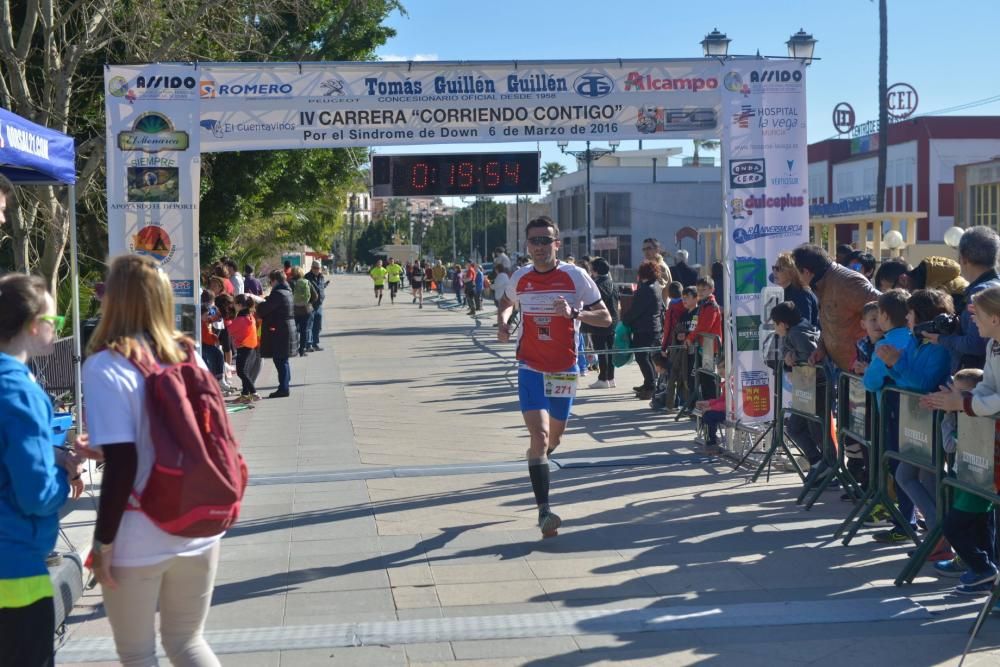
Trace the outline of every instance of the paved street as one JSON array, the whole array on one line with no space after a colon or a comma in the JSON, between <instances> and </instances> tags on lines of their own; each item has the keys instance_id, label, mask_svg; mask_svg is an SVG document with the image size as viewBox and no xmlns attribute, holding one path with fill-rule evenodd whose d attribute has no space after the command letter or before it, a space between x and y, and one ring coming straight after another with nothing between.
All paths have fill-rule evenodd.
<instances>
[{"instance_id":1,"label":"paved street","mask_svg":"<svg viewBox=\"0 0 1000 667\"><path fill-rule=\"evenodd\" d=\"M747 472L694 453L690 424L654 415L628 389L640 379L634 363L619 371L618 390L581 390L567 436L554 460L552 502L565 523L558 538L541 541L523 457L528 442L518 410L511 347L497 344L488 318L478 325L449 299L417 309L404 292L395 306L374 307L368 278L336 275L326 294L324 351L292 362L292 396L233 415L252 474L240 523L225 538L208 632L223 664L243 667L317 665L684 665L957 665L978 600L946 594L953 582L926 577L903 589L892 586L907 548L878 546L864 531L849 548L829 538L849 508L832 490L808 513L794 504L798 478L784 472L750 486ZM78 605L59 656L62 663L115 664L110 630L94 589ZM995 665L1000 658L1000 618L994 617L983 630L966 665ZM85 536L87 515L81 508L66 519ZM274 385L274 368L265 367L260 384L264 394Z\"/></svg>"}]
</instances>

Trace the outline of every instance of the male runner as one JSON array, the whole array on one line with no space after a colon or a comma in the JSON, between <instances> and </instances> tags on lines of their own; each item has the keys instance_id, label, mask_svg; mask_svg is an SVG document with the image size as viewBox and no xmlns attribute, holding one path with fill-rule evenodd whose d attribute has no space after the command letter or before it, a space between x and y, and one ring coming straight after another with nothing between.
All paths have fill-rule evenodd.
<instances>
[{"instance_id":1,"label":"male runner","mask_svg":"<svg viewBox=\"0 0 1000 667\"><path fill-rule=\"evenodd\" d=\"M543 537L555 537L562 520L550 510L548 456L558 447L568 419L576 386L576 368L580 321L595 327L608 327L612 320L595 283L585 271L571 264L561 262L556 258L560 247L558 226L545 215L528 222L526 229L527 249L533 264L522 267L512 276L498 307L498 340L506 343L510 338L509 320L514 306L519 306L523 319L518 331L517 358L520 362L518 374L520 408L530 435L530 446L527 452L529 474L539 514L538 521Z\"/></svg>"},{"instance_id":2,"label":"male runner","mask_svg":"<svg viewBox=\"0 0 1000 667\"><path fill-rule=\"evenodd\" d=\"M388 271L383 265L382 259L378 259L374 267L371 269L370 274L374 282L374 287L375 295L377 298L377 304L381 306L384 285Z\"/></svg>"},{"instance_id":3,"label":"male runner","mask_svg":"<svg viewBox=\"0 0 1000 667\"><path fill-rule=\"evenodd\" d=\"M403 269L396 259L391 259L389 264L386 268L391 301L394 305L396 295L399 289Z\"/></svg>"}]
</instances>

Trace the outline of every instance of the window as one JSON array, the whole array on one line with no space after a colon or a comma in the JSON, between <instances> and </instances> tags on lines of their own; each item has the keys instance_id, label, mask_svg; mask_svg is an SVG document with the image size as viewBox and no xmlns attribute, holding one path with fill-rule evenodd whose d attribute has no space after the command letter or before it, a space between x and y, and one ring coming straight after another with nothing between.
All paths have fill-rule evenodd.
<instances>
[{"instance_id":1,"label":"window","mask_svg":"<svg viewBox=\"0 0 1000 667\"><path fill-rule=\"evenodd\" d=\"M1000 228L1000 182L991 184L977 185L970 187L970 197L972 205L971 218L972 225L985 225L996 229Z\"/></svg>"},{"instance_id":2,"label":"window","mask_svg":"<svg viewBox=\"0 0 1000 667\"><path fill-rule=\"evenodd\" d=\"M593 217L593 234L595 238L611 235L611 228L619 227L631 228L631 208L630 201L631 193L613 193L599 192L595 194Z\"/></svg>"},{"instance_id":3,"label":"window","mask_svg":"<svg viewBox=\"0 0 1000 667\"><path fill-rule=\"evenodd\" d=\"M580 192L572 195L572 204L571 229L586 229L586 204L584 192Z\"/></svg>"}]
</instances>

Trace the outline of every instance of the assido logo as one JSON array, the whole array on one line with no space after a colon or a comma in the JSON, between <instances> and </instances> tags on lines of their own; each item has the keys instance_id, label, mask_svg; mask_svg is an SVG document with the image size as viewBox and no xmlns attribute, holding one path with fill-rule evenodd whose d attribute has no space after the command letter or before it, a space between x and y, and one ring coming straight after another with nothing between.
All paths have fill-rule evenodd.
<instances>
[{"instance_id":1,"label":"assido logo","mask_svg":"<svg viewBox=\"0 0 1000 667\"><path fill-rule=\"evenodd\" d=\"M761 158L750 159L730 160L730 174L729 176L731 188L752 188L764 186L766 183L765 160Z\"/></svg>"},{"instance_id":2,"label":"assido logo","mask_svg":"<svg viewBox=\"0 0 1000 667\"><path fill-rule=\"evenodd\" d=\"M604 74L591 72L581 75L574 81L573 88L579 95L590 98L599 98L604 97L611 93L614 89L614 81L608 76Z\"/></svg>"}]
</instances>

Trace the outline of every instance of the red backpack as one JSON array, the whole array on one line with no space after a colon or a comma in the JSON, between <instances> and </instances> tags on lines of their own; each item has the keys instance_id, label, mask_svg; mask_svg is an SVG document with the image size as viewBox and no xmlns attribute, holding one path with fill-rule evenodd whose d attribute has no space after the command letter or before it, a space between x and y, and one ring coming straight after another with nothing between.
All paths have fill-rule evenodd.
<instances>
[{"instance_id":1,"label":"red backpack","mask_svg":"<svg viewBox=\"0 0 1000 667\"><path fill-rule=\"evenodd\" d=\"M140 509L161 529L170 534L187 537L209 537L223 532L235 524L248 478L248 471L231 428L218 381L211 373L196 365L194 345L187 342L188 360L162 368L146 349L130 360L145 378L147 415L154 452L154 464L147 483L138 500Z\"/></svg>"}]
</instances>

